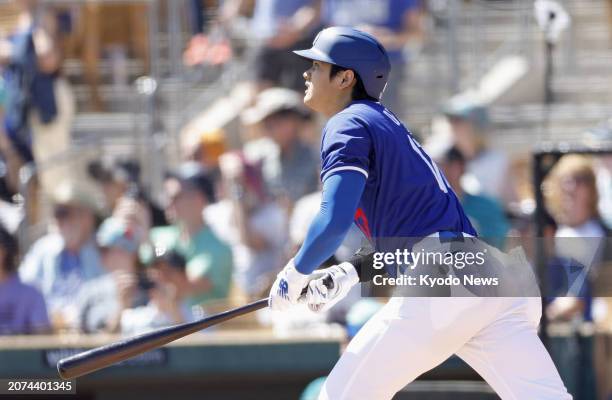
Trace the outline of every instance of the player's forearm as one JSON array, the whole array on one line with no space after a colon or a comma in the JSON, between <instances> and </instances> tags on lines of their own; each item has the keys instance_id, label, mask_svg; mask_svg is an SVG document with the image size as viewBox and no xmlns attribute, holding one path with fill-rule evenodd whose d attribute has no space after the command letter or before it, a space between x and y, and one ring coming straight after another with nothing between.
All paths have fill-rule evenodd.
<instances>
[{"instance_id":1,"label":"player's forearm","mask_svg":"<svg viewBox=\"0 0 612 400\"><path fill-rule=\"evenodd\" d=\"M303 245L298 252L294 260L296 268L300 273L309 274L326 260L333 255L342 242L353 221L354 214L365 185L365 178L361 173L354 171L343 171L327 178L323 185L323 197L320 210L310 227Z\"/></svg>"},{"instance_id":2,"label":"player's forearm","mask_svg":"<svg viewBox=\"0 0 612 400\"><path fill-rule=\"evenodd\" d=\"M314 220L308 232L305 243L297 254L294 261L298 271L305 274L309 274L326 260L333 255L336 250L340 245L350 226L351 220L347 224L338 222L326 215L319 215Z\"/></svg>"}]
</instances>

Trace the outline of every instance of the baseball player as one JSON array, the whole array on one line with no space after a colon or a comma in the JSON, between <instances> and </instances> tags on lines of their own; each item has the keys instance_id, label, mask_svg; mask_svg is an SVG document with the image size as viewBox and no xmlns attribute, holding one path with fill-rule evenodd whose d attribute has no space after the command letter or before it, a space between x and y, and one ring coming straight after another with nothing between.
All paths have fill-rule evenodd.
<instances>
[{"instance_id":1,"label":"baseball player","mask_svg":"<svg viewBox=\"0 0 612 400\"><path fill-rule=\"evenodd\" d=\"M312 61L312 66L303 74L306 84L304 101L307 106L329 118L324 128L321 145L323 194L320 210L310 227L302 247L279 274L271 289L269 303L272 310L288 310L299 302L304 288L308 287L307 302L313 310L327 309L346 295L350 288L364 278L358 262L345 262L313 274L314 270L333 254L342 241L353 220L376 247L378 237L428 237L436 239L474 237L476 233L442 173L400 121L380 103L390 70L390 65L385 49L373 36L349 27L331 27L320 32L310 49L295 51L297 55ZM540 298L480 297L393 297L355 336L325 382L319 399L391 399L398 390L455 353L477 371L503 399L525 399L552 400L571 399L536 332L541 314Z\"/></svg>"}]
</instances>

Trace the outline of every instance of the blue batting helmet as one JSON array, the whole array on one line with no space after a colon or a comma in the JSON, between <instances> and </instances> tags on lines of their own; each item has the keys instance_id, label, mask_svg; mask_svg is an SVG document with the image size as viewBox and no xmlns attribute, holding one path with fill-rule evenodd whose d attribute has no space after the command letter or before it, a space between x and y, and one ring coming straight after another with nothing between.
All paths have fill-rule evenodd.
<instances>
[{"instance_id":1,"label":"blue batting helmet","mask_svg":"<svg viewBox=\"0 0 612 400\"><path fill-rule=\"evenodd\" d=\"M370 34L348 27L330 27L321 31L314 40L312 48L305 50L297 50L293 53L307 59L325 62L356 71L361 79L367 94L376 99L380 99L386 85L391 68L390 62L385 48Z\"/></svg>"}]
</instances>

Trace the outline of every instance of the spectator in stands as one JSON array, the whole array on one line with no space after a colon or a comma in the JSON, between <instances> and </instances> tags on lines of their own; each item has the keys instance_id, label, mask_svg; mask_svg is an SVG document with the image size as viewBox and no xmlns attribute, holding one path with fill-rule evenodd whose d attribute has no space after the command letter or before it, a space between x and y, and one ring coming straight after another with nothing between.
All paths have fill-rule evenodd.
<instances>
[{"instance_id":1,"label":"spectator in stands","mask_svg":"<svg viewBox=\"0 0 612 400\"><path fill-rule=\"evenodd\" d=\"M612 229L612 155L604 155L598 159L595 165L595 171L599 196L599 212L603 221L608 229Z\"/></svg>"},{"instance_id":2,"label":"spectator in stands","mask_svg":"<svg viewBox=\"0 0 612 400\"><path fill-rule=\"evenodd\" d=\"M596 177L597 188L599 197L599 213L603 222L608 229L612 229L612 155L608 154L602 154L594 159L593 167ZM612 140L612 116L601 124L586 131L584 137L587 146L596 148L603 147L608 147Z\"/></svg>"},{"instance_id":3,"label":"spectator in stands","mask_svg":"<svg viewBox=\"0 0 612 400\"><path fill-rule=\"evenodd\" d=\"M121 311L145 304L147 299L147 293L139 284L138 251L139 241L129 227L119 219L111 217L106 219L101 225L96 234L97 243L100 248L102 262L103 266L108 273L85 283L78 294L79 317L80 330L86 333L103 332L115 332L119 330Z\"/></svg>"},{"instance_id":4,"label":"spectator in stands","mask_svg":"<svg viewBox=\"0 0 612 400\"><path fill-rule=\"evenodd\" d=\"M78 321L77 306L74 298L84 283L97 277L104 273L94 235L96 224L96 214L100 209L99 204L90 191L85 190L67 181L60 185L54 193L53 204L54 223L48 234L35 242L25 257L19 271L24 282L33 284L43 293L52 319L53 326L58 329L75 329Z\"/></svg>"},{"instance_id":5,"label":"spectator in stands","mask_svg":"<svg viewBox=\"0 0 612 400\"><path fill-rule=\"evenodd\" d=\"M595 381L593 367L593 348L592 337L581 336L578 326L583 322L592 322L592 286L601 258L606 231L599 217L598 210L598 195L595 176L591 162L587 157L579 155L566 155L561 158L551 171L543 186L546 205L558 226L555 235L555 256L549 263L549 293L547 293L545 311L551 324L569 322L568 327L575 330L563 340L552 341L558 345L551 354L568 389L576 398L595 398ZM576 353L567 352L568 346L581 349Z\"/></svg>"},{"instance_id":6,"label":"spectator in stands","mask_svg":"<svg viewBox=\"0 0 612 400\"><path fill-rule=\"evenodd\" d=\"M44 299L39 290L32 286L22 282L17 274L18 252L17 240L4 226L0 224L0 335L15 334L36 334L45 333L50 330L50 324Z\"/></svg>"},{"instance_id":7,"label":"spectator in stands","mask_svg":"<svg viewBox=\"0 0 612 400\"><path fill-rule=\"evenodd\" d=\"M280 86L300 90L304 90L304 82L302 76L302 72L308 69L308 63L293 54L291 50L310 47L315 36L321 27L320 18L322 0L256 0L252 18L251 31L261 44L257 52L254 69L259 90L273 86ZM236 0L240 2L244 0Z\"/></svg>"},{"instance_id":8,"label":"spectator in stands","mask_svg":"<svg viewBox=\"0 0 612 400\"><path fill-rule=\"evenodd\" d=\"M150 300L146 305L124 310L121 315L121 332L130 335L161 327L190 321L194 320L197 313L187 295L191 284L186 273L186 260L181 254L174 250L168 250L164 248L156 248L149 267L148 280L141 285L148 292Z\"/></svg>"},{"instance_id":9,"label":"spectator in stands","mask_svg":"<svg viewBox=\"0 0 612 400\"><path fill-rule=\"evenodd\" d=\"M187 162L175 170L168 173L164 185L167 200L166 215L172 226L152 228L149 241L157 248L174 249L187 259L186 270L189 284L185 289L185 293L189 295L189 300L193 305L215 300L223 300L227 298L230 288L233 266L231 248L217 237L205 222L203 216L204 208L215 201L215 194L212 182L199 164L194 162Z\"/></svg>"},{"instance_id":10,"label":"spectator in stands","mask_svg":"<svg viewBox=\"0 0 612 400\"><path fill-rule=\"evenodd\" d=\"M202 124L188 124L181 136L181 156L183 160L198 162L207 172L214 184L216 192L221 190L221 179L219 165L219 157L227 151L228 141L226 130L219 128L210 128L209 124L205 123ZM197 126L201 125L201 129Z\"/></svg>"},{"instance_id":11,"label":"spectator in stands","mask_svg":"<svg viewBox=\"0 0 612 400\"><path fill-rule=\"evenodd\" d=\"M4 113L6 105L6 89L4 80L0 73L0 224L3 224L10 232L15 232L23 217L23 212L20 204L13 204L15 199L14 195L19 191L19 169L22 165L22 161L8 137L4 129Z\"/></svg>"},{"instance_id":12,"label":"spectator in stands","mask_svg":"<svg viewBox=\"0 0 612 400\"><path fill-rule=\"evenodd\" d=\"M250 297L256 297L268 290L284 261L284 252L287 239L287 217L284 208L268 194L262 175L261 164L248 162L241 153L225 153L220 159L220 167L223 180L224 198L219 202L209 205L205 210L206 221L219 236L232 246L234 261L234 280L239 290Z\"/></svg>"},{"instance_id":13,"label":"spectator in stands","mask_svg":"<svg viewBox=\"0 0 612 400\"><path fill-rule=\"evenodd\" d=\"M459 96L450 100L445 106L443 111L451 126L452 144L460 151L467 161L466 168L467 173L464 179L464 185L469 186L473 193L479 192L497 199L506 207L511 202L515 201L517 197L511 173L509 159L504 153L491 149L487 142L487 136L490 131L490 122L487 108L469 99Z\"/></svg>"},{"instance_id":14,"label":"spectator in stands","mask_svg":"<svg viewBox=\"0 0 612 400\"><path fill-rule=\"evenodd\" d=\"M147 211L152 226L159 226L168 225L163 210L154 203L144 191L140 182L140 166L135 160L123 160L119 159L111 160L106 159L104 160L97 160L89 163L88 168L88 174L101 188L104 194L106 206L113 214L123 207L136 207L139 205L131 203L140 203Z\"/></svg>"},{"instance_id":15,"label":"spectator in stands","mask_svg":"<svg viewBox=\"0 0 612 400\"><path fill-rule=\"evenodd\" d=\"M245 157L251 161L263 160L263 174L272 194L280 197L289 206L301 197L316 190L319 185L318 171L320 162L314 150L302 139L301 134L308 126L311 115L304 107L301 95L291 90L282 88L271 88L264 91L258 96L256 104L242 113L241 118L244 124L248 126L258 124L264 136L245 143L244 148Z\"/></svg>"},{"instance_id":16,"label":"spectator in stands","mask_svg":"<svg viewBox=\"0 0 612 400\"><path fill-rule=\"evenodd\" d=\"M10 202L13 196L19 189L18 172L23 163L22 159L15 149L5 130L5 111L7 103L7 90L5 82L0 74L0 159L2 174L0 174L1 181L0 184L0 198L4 201Z\"/></svg>"},{"instance_id":17,"label":"spectator in stands","mask_svg":"<svg viewBox=\"0 0 612 400\"><path fill-rule=\"evenodd\" d=\"M218 176L218 165L220 156L227 151L227 134L224 129L216 128L212 129L206 127L198 131L198 135L193 135L193 140L183 140L181 152L184 159L194 161L200 162L206 170Z\"/></svg>"},{"instance_id":18,"label":"spectator in stands","mask_svg":"<svg viewBox=\"0 0 612 400\"><path fill-rule=\"evenodd\" d=\"M323 0L322 20L326 26L352 26L372 34L384 45L387 50L392 66L388 82L382 100L386 107L402 117L406 112L402 100L402 92L405 88L405 84L409 57L406 50L407 45L420 45L423 37L421 4L420 0Z\"/></svg>"},{"instance_id":19,"label":"spectator in stands","mask_svg":"<svg viewBox=\"0 0 612 400\"><path fill-rule=\"evenodd\" d=\"M435 160L441 167L447 180L455 193L459 198L464 209L469 218L481 237L489 243L503 250L504 243L510 226L509 222L504 213L502 206L497 200L482 194L475 194L467 192L461 185L461 179L466 170L466 164L465 159L462 154L456 147L452 147L443 155L442 159Z\"/></svg>"},{"instance_id":20,"label":"spectator in stands","mask_svg":"<svg viewBox=\"0 0 612 400\"><path fill-rule=\"evenodd\" d=\"M232 50L230 41L225 28L232 28L221 23L226 15L227 6L221 5L220 10L216 10L220 5L200 0L191 0L189 6L190 24L192 36L183 54L183 61L186 66L193 66L203 64L213 65L214 66L223 64L230 60L232 56ZM217 12L221 16L217 19L209 21L206 17ZM231 14L238 14L239 9L232 9ZM231 15L231 19L235 19L237 15ZM233 0L225 3L236 3Z\"/></svg>"},{"instance_id":21,"label":"spectator in stands","mask_svg":"<svg viewBox=\"0 0 612 400\"><path fill-rule=\"evenodd\" d=\"M561 158L552 170L544 183L544 192L547 208L553 217L557 225L555 234L556 242L555 248L556 256L566 260L571 260L578 265L591 269L594 273L601 253L603 243L602 238L606 236L606 231L600 220L597 207L598 203L598 194L591 162L588 158L578 155L568 155ZM571 319L577 316L582 316L586 308L590 308L590 304L585 304L584 300L576 296L571 298L552 302L547 309L547 313L551 319ZM586 281L585 286L590 282Z\"/></svg>"},{"instance_id":22,"label":"spectator in stands","mask_svg":"<svg viewBox=\"0 0 612 400\"><path fill-rule=\"evenodd\" d=\"M5 37L0 36L0 64L3 68L7 91L5 130L22 162L29 162L35 159L37 163L43 163L51 157L66 151L69 147L70 137L70 128L74 115L74 100L68 84L60 75L62 60L59 44L60 27L56 16L47 9L41 2L34 0L18 0L14 2L19 11L15 26L11 33ZM49 194L57 183L71 175L75 170L67 166L57 166L40 170L40 179L44 190Z\"/></svg>"}]
</instances>

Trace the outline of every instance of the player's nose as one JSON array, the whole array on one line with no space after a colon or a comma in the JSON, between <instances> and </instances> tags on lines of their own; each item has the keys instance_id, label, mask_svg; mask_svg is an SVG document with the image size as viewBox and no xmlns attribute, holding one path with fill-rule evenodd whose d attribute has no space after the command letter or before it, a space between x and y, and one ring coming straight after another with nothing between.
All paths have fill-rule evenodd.
<instances>
[{"instance_id":1,"label":"player's nose","mask_svg":"<svg viewBox=\"0 0 612 400\"><path fill-rule=\"evenodd\" d=\"M310 80L310 69L309 69L305 71L304 70L303 77L306 81Z\"/></svg>"}]
</instances>

